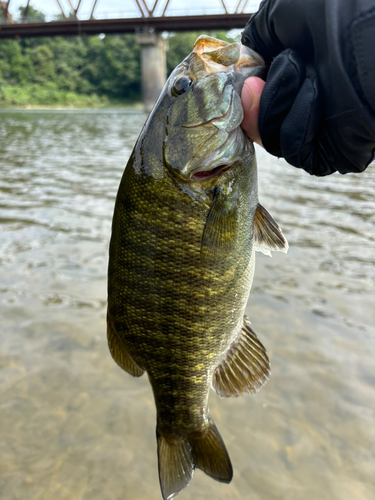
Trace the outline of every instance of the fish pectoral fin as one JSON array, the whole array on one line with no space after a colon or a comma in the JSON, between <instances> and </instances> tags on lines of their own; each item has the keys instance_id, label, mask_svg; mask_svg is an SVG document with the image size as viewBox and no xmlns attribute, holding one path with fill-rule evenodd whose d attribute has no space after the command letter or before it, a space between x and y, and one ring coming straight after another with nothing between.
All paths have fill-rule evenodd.
<instances>
[{"instance_id":1,"label":"fish pectoral fin","mask_svg":"<svg viewBox=\"0 0 375 500\"><path fill-rule=\"evenodd\" d=\"M127 372L133 376L137 377L141 376L145 371L137 365L126 351L125 347L119 338L110 316L108 313L107 318L107 337L109 349L111 354L113 358L120 367Z\"/></svg>"},{"instance_id":2,"label":"fish pectoral fin","mask_svg":"<svg viewBox=\"0 0 375 500\"><path fill-rule=\"evenodd\" d=\"M245 315L241 334L237 341L229 348L226 357L216 369L213 376L212 386L220 397L236 397L246 393L256 393L268 379L270 374L270 365L266 350L251 327L247 317Z\"/></svg>"},{"instance_id":3,"label":"fish pectoral fin","mask_svg":"<svg viewBox=\"0 0 375 500\"><path fill-rule=\"evenodd\" d=\"M230 197L226 196L220 188L216 188L212 203L209 211L207 215L202 237L201 248L201 254L202 258L211 257L217 257L219 253L225 255L233 250L237 225L237 204L238 198L235 196Z\"/></svg>"},{"instance_id":4,"label":"fish pectoral fin","mask_svg":"<svg viewBox=\"0 0 375 500\"><path fill-rule=\"evenodd\" d=\"M207 425L204 430L189 435L189 441L191 445L194 462L196 467L200 469L209 476L218 481L228 483L232 480L233 474L232 465L227 450L220 434L212 418L209 417Z\"/></svg>"},{"instance_id":5,"label":"fish pectoral fin","mask_svg":"<svg viewBox=\"0 0 375 500\"><path fill-rule=\"evenodd\" d=\"M164 500L170 500L175 497L178 493L188 485L193 475L195 468L191 450L191 446L187 440L170 438L164 436L157 426L158 467L159 465L159 478L162 495Z\"/></svg>"},{"instance_id":6,"label":"fish pectoral fin","mask_svg":"<svg viewBox=\"0 0 375 500\"><path fill-rule=\"evenodd\" d=\"M289 247L288 243L279 226L268 212L262 205L258 204L255 214L253 226L254 244L255 250L259 251L267 255L271 256L271 251L280 251L287 253Z\"/></svg>"}]
</instances>

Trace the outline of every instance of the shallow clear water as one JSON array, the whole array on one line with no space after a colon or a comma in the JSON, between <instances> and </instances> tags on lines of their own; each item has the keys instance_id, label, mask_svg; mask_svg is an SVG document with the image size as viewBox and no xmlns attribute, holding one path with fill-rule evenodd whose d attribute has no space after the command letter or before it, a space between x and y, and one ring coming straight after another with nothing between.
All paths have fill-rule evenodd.
<instances>
[{"instance_id":1,"label":"shallow clear water","mask_svg":"<svg viewBox=\"0 0 375 500\"><path fill-rule=\"evenodd\" d=\"M105 111L83 112L0 112L0 461L0 498L6 500L34 499L161 500L157 474L154 403L147 378L133 379L114 364L108 352L105 334L107 253L114 199L122 173L144 120L143 113ZM258 254L254 284L247 311L253 327L267 348L272 362L272 378L256 396L222 400L211 392L210 409L228 448L235 469L231 485L219 484L197 470L190 486L179 495L178 499L327 500L369 500L375 497L375 169L371 166L365 174L315 179L258 150L260 200L280 224L291 245L288 255L275 253L272 259Z\"/></svg>"}]
</instances>

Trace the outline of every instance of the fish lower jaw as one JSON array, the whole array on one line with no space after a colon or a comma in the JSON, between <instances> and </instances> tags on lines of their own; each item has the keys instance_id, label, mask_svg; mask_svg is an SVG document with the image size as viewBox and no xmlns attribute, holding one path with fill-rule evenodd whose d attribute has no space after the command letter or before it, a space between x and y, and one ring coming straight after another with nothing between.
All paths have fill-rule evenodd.
<instances>
[{"instance_id":1,"label":"fish lower jaw","mask_svg":"<svg viewBox=\"0 0 375 500\"><path fill-rule=\"evenodd\" d=\"M191 180L194 181L203 182L219 176L230 169L232 165L233 164L229 165L221 165L210 170L200 171L197 172L192 175Z\"/></svg>"}]
</instances>

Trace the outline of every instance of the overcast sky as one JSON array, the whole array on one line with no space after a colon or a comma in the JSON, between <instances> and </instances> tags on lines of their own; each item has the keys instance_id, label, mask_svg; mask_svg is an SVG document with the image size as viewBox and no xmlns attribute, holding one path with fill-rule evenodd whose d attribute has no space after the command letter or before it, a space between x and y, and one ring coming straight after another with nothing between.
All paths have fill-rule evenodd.
<instances>
[{"instance_id":1,"label":"overcast sky","mask_svg":"<svg viewBox=\"0 0 375 500\"><path fill-rule=\"evenodd\" d=\"M173 15L219 14L224 12L221 0L170 0L166 15ZM135 17L139 15L139 11L135 0L98 0L96 6L94 14L95 18L128 17ZM51 20L57 15L61 13L60 9L56 0L31 0L30 5L46 14L47 20ZM89 18L95 0L82 0L78 15L80 19L85 19ZM27 0L11 0L9 11L16 19L18 14L18 7L27 5ZM246 2L245 12L255 12L258 8L260 1L254 0L241 0L241 9ZM238 4L240 0L223 0L229 12L233 12ZM159 0L158 6L155 11L155 15L161 15L167 0ZM58 0L63 8L67 16L71 10L68 0ZM152 7L155 0L146 0L148 6ZM70 0L74 6L78 4L78 0Z\"/></svg>"}]
</instances>

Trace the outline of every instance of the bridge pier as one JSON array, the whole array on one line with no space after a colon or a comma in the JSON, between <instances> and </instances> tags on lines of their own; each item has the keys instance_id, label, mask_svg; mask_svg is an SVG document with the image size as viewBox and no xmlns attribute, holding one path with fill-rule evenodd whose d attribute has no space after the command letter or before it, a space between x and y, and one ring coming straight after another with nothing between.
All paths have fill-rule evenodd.
<instances>
[{"instance_id":1,"label":"bridge pier","mask_svg":"<svg viewBox=\"0 0 375 500\"><path fill-rule=\"evenodd\" d=\"M144 107L146 112L150 112L154 105L166 81L167 74L166 61L167 40L163 39L159 34L154 32L145 31L137 33L137 42L141 47L141 68L142 90L142 95Z\"/></svg>"}]
</instances>

